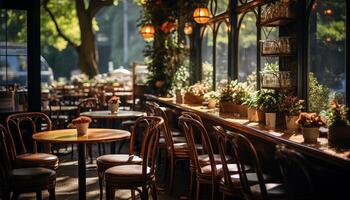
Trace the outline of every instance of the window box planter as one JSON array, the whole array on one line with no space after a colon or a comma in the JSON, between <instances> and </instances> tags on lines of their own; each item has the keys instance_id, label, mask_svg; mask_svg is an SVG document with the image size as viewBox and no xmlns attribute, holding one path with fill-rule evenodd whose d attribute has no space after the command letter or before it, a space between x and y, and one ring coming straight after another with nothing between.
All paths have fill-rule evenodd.
<instances>
[{"instance_id":1,"label":"window box planter","mask_svg":"<svg viewBox=\"0 0 350 200\"><path fill-rule=\"evenodd\" d=\"M187 92L186 94L185 92L184 98L184 102L187 104L202 104L204 101L204 96L197 96Z\"/></svg>"},{"instance_id":2,"label":"window box planter","mask_svg":"<svg viewBox=\"0 0 350 200\"><path fill-rule=\"evenodd\" d=\"M241 105L235 104L231 102L224 102L220 101L219 104L219 112L222 113L236 113L240 115L240 117L247 117L248 115L248 110L246 106L245 105Z\"/></svg>"}]
</instances>

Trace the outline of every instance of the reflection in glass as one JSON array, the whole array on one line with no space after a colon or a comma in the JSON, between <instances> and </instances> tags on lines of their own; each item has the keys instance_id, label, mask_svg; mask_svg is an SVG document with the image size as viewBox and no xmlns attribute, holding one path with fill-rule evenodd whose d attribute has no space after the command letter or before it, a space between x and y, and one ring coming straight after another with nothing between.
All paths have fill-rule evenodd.
<instances>
[{"instance_id":1,"label":"reflection in glass","mask_svg":"<svg viewBox=\"0 0 350 200\"><path fill-rule=\"evenodd\" d=\"M202 51L201 49L202 55L202 83L203 83L208 87L212 89L213 85L213 56L212 58L213 52L213 34L212 30L210 26L207 26L203 35L202 42Z\"/></svg>"},{"instance_id":2,"label":"reflection in glass","mask_svg":"<svg viewBox=\"0 0 350 200\"><path fill-rule=\"evenodd\" d=\"M216 87L221 83L226 81L227 80L228 70L228 40L229 42L227 26L223 21L220 25L216 38Z\"/></svg>"},{"instance_id":3,"label":"reflection in glass","mask_svg":"<svg viewBox=\"0 0 350 200\"><path fill-rule=\"evenodd\" d=\"M238 60L238 78L239 82L248 82L248 84L256 85L256 80L257 58L257 36L256 17L253 12L248 12L244 17L241 24L239 32L239 36L238 43L239 41Z\"/></svg>"},{"instance_id":4,"label":"reflection in glass","mask_svg":"<svg viewBox=\"0 0 350 200\"><path fill-rule=\"evenodd\" d=\"M326 109L330 101L335 98L340 103L345 103L345 63L346 23L346 2L343 0L320 0L315 2L313 9L310 15L309 28L309 96L309 110L316 112Z\"/></svg>"}]
</instances>

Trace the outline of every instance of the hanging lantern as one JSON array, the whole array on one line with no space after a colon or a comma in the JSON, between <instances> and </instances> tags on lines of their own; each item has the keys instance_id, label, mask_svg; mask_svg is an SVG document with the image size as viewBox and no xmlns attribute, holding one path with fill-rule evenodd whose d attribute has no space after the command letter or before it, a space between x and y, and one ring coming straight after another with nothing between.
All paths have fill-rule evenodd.
<instances>
[{"instance_id":1,"label":"hanging lantern","mask_svg":"<svg viewBox=\"0 0 350 200\"><path fill-rule=\"evenodd\" d=\"M192 25L189 23L185 23L184 29L184 33L187 35L191 35L193 31Z\"/></svg>"},{"instance_id":2,"label":"hanging lantern","mask_svg":"<svg viewBox=\"0 0 350 200\"><path fill-rule=\"evenodd\" d=\"M204 24L208 22L210 18L209 13L209 12L208 8L204 7L199 7L194 10L193 17L196 22L200 24Z\"/></svg>"},{"instance_id":3,"label":"hanging lantern","mask_svg":"<svg viewBox=\"0 0 350 200\"><path fill-rule=\"evenodd\" d=\"M155 34L155 30L153 26L150 24L145 24L140 30L140 34L143 38L144 40L148 41L153 39Z\"/></svg>"}]
</instances>

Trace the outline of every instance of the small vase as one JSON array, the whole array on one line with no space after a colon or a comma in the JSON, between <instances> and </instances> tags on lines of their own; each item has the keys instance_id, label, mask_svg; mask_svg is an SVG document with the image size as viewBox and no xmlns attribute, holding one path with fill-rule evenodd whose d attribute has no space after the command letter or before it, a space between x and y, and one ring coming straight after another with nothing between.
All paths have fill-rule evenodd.
<instances>
[{"instance_id":1,"label":"small vase","mask_svg":"<svg viewBox=\"0 0 350 200\"><path fill-rule=\"evenodd\" d=\"M247 117L250 122L257 122L259 121L258 112L256 108L248 108L247 113Z\"/></svg>"},{"instance_id":2,"label":"small vase","mask_svg":"<svg viewBox=\"0 0 350 200\"><path fill-rule=\"evenodd\" d=\"M89 126L89 123L80 123L82 124L78 124L74 125L76 126L78 136L82 136L86 134Z\"/></svg>"},{"instance_id":3,"label":"small vase","mask_svg":"<svg viewBox=\"0 0 350 200\"><path fill-rule=\"evenodd\" d=\"M275 129L276 125L276 113L265 113L265 120L266 128L271 129Z\"/></svg>"},{"instance_id":4,"label":"small vase","mask_svg":"<svg viewBox=\"0 0 350 200\"><path fill-rule=\"evenodd\" d=\"M117 104L109 104L109 110L110 110L112 114L117 113L119 110L119 103L115 103Z\"/></svg>"},{"instance_id":5,"label":"small vase","mask_svg":"<svg viewBox=\"0 0 350 200\"><path fill-rule=\"evenodd\" d=\"M216 106L217 101L214 99L210 99L208 103L208 108L211 109L215 108Z\"/></svg>"},{"instance_id":6,"label":"small vase","mask_svg":"<svg viewBox=\"0 0 350 200\"><path fill-rule=\"evenodd\" d=\"M312 144L317 143L317 139L319 136L319 127L315 127L307 128L303 127L302 130L302 132L304 140L305 143Z\"/></svg>"},{"instance_id":7,"label":"small vase","mask_svg":"<svg viewBox=\"0 0 350 200\"><path fill-rule=\"evenodd\" d=\"M296 122L297 121L299 116L290 116L286 115L285 117L286 125L287 130L296 130L300 127L299 126Z\"/></svg>"},{"instance_id":8,"label":"small vase","mask_svg":"<svg viewBox=\"0 0 350 200\"><path fill-rule=\"evenodd\" d=\"M184 102L184 96L181 92L181 90L177 89L176 91L175 89L176 103L178 103L183 104Z\"/></svg>"}]
</instances>

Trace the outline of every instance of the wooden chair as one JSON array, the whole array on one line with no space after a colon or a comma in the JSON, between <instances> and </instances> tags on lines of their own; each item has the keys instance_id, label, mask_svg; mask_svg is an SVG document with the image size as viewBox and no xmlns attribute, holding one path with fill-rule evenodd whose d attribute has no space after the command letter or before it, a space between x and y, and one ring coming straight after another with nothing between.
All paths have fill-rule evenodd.
<instances>
[{"instance_id":1,"label":"wooden chair","mask_svg":"<svg viewBox=\"0 0 350 200\"><path fill-rule=\"evenodd\" d=\"M38 112L28 112L26 113L22 113L12 114L8 116L6 120L7 128L8 132L11 133L6 139L7 141L10 158L13 162L15 168L20 167L43 167L51 169L56 169L58 166L58 160L57 156L47 153L38 153L37 145L35 141L32 139L32 135L39 131L46 131L51 130L51 121L48 116L42 113ZM51 151L47 147L46 152Z\"/></svg>"},{"instance_id":2,"label":"wooden chair","mask_svg":"<svg viewBox=\"0 0 350 200\"><path fill-rule=\"evenodd\" d=\"M140 135L142 138L141 130L145 129L146 128L143 120L141 118L140 120L136 120L131 133L129 149L129 154L115 154L105 155L101 156L96 159L98 173L100 190L100 199L102 200L103 194L103 182L104 172L108 169L112 167L120 165L135 164L141 164L142 160L140 156L135 155L134 146L135 148L135 141Z\"/></svg>"},{"instance_id":3,"label":"wooden chair","mask_svg":"<svg viewBox=\"0 0 350 200\"><path fill-rule=\"evenodd\" d=\"M141 199L148 200L148 189L151 188L152 192L152 199L157 199L155 184L155 163L157 155L157 150L159 141L160 133L160 127L163 125L164 121L161 117L148 116L146 117L140 117L137 121L137 123L143 123L147 124L143 139L141 152L139 157L143 160L141 164L132 164L120 165L109 168L105 171L106 199L109 200L114 199L114 189L124 189L137 190L141 195Z\"/></svg>"},{"instance_id":4,"label":"wooden chair","mask_svg":"<svg viewBox=\"0 0 350 200\"><path fill-rule=\"evenodd\" d=\"M185 133L188 144L190 154L191 162L195 169L196 185L196 192L195 199L200 199L200 188L201 184L208 184L212 187L211 195L211 199L217 199L218 195L218 182L221 178L220 172L222 168L222 165L216 162L214 156L214 152L210 140L209 136L206 130L203 125L199 121L185 115L182 115L179 119L179 123ZM199 134L201 145L204 149L199 152L196 148L195 134ZM231 167L230 171L237 171L237 166L233 164ZM201 155L207 159L201 160L200 161Z\"/></svg>"},{"instance_id":5,"label":"wooden chair","mask_svg":"<svg viewBox=\"0 0 350 200\"><path fill-rule=\"evenodd\" d=\"M286 193L283 184L275 182L266 181L262 170L259 157L256 150L253 145L248 138L241 134L236 134L233 143L233 147L237 160L238 169L240 178L240 182L242 187L243 194L246 199L261 199L265 200L272 199L286 199ZM253 171L257 176L248 176ZM252 182L255 182L257 177L258 184L252 185ZM246 167L248 165L252 168L248 170Z\"/></svg>"},{"instance_id":6,"label":"wooden chair","mask_svg":"<svg viewBox=\"0 0 350 200\"><path fill-rule=\"evenodd\" d=\"M6 128L0 124L0 194L1 199L9 200L12 192L12 200L17 200L21 193L36 192L37 199L41 199L41 191L45 190L49 190L50 196L50 200L54 200L55 198L56 171L45 168L38 167L34 168L21 168L13 169L11 159L10 159L6 141L8 134Z\"/></svg>"},{"instance_id":7,"label":"wooden chair","mask_svg":"<svg viewBox=\"0 0 350 200\"><path fill-rule=\"evenodd\" d=\"M317 199L315 192L314 185L311 176L309 172L308 166L312 166L308 161L302 154L291 149L286 148L284 145L278 145L276 153L276 159L280 165L281 173L283 177L288 199L293 200L313 200Z\"/></svg>"}]
</instances>

